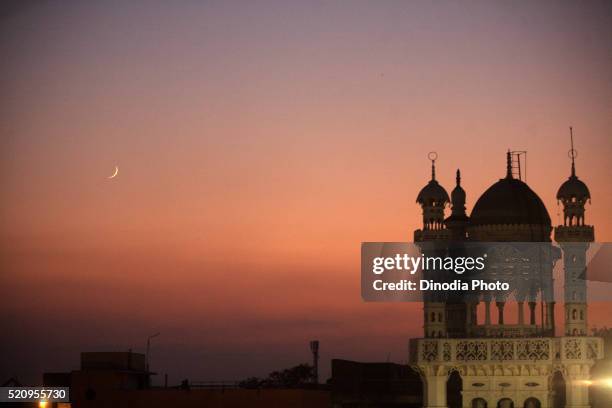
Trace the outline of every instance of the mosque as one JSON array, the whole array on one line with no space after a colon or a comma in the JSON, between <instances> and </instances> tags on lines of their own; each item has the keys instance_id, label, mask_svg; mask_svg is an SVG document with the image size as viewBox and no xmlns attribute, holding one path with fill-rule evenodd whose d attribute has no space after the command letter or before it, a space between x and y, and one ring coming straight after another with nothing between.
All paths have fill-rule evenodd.
<instances>
[{"instance_id":1,"label":"mosque","mask_svg":"<svg viewBox=\"0 0 612 408\"><path fill-rule=\"evenodd\" d=\"M588 187L576 174L574 149L572 140L570 177L558 188L557 198L563 207L563 223L553 228L549 214L542 200L522 179L519 154L508 151L506 159L506 174L483 193L476 202L470 215L465 212L466 193L461 184L461 175L457 169L456 184L450 195L435 177L435 155L431 155L432 167L431 179L419 193L416 201L421 206L423 217L422 227L414 232L414 242L418 244L460 242L535 243L556 248L550 258L537 264L546 266L532 283L529 273L517 277L513 265L501 264L498 271L509 279L526 279L528 290L512 294L516 315L513 322L504 313L510 306L507 295L485 295L456 301L431 295L423 301L424 330L423 337L410 340L410 365L420 375L423 385L423 406L431 408L458 406L465 408L588 408L591 368L597 360L603 358L603 342L600 337L589 337L585 274L587 249L594 240L594 227L585 221L585 205L591 198ZM563 257L564 327L562 335L555 330L555 304L552 273L555 262ZM528 272L535 262L529 254L523 253L519 256ZM454 402L450 393L454 386L458 390ZM447 218L444 211L450 206L450 214ZM494 306L497 310L493 317L491 311ZM552 234L557 245L553 245Z\"/></svg>"}]
</instances>

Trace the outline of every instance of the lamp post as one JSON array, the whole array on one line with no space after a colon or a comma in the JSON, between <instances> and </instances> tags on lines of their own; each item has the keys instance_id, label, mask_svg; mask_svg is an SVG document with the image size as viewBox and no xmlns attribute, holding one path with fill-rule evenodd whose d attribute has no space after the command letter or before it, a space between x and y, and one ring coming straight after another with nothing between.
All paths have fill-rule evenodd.
<instances>
[{"instance_id":1,"label":"lamp post","mask_svg":"<svg viewBox=\"0 0 612 408\"><path fill-rule=\"evenodd\" d=\"M151 339L156 337L160 335L160 333L158 332L154 334L149 336L147 339L146 352L146 370L148 373L149 369L149 365L150 347L150 343Z\"/></svg>"}]
</instances>

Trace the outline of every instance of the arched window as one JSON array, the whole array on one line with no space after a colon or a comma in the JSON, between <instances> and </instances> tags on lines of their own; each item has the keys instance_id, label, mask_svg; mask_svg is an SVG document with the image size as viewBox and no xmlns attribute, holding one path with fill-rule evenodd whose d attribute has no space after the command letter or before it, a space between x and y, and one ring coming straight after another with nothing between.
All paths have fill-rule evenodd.
<instances>
[{"instance_id":1,"label":"arched window","mask_svg":"<svg viewBox=\"0 0 612 408\"><path fill-rule=\"evenodd\" d=\"M576 320L577 316L577 312L576 309L573 309L572 312L572 319L575 320Z\"/></svg>"},{"instance_id":2,"label":"arched window","mask_svg":"<svg viewBox=\"0 0 612 408\"><path fill-rule=\"evenodd\" d=\"M539 400L536 398L532 397L525 400L523 407L524 405L524 408L541 408L541 404Z\"/></svg>"},{"instance_id":3,"label":"arched window","mask_svg":"<svg viewBox=\"0 0 612 408\"><path fill-rule=\"evenodd\" d=\"M584 320L584 311L581 310L580 313L580 320Z\"/></svg>"},{"instance_id":4,"label":"arched window","mask_svg":"<svg viewBox=\"0 0 612 408\"><path fill-rule=\"evenodd\" d=\"M441 322L443 321L442 317L442 313L438 313L438 321Z\"/></svg>"},{"instance_id":5,"label":"arched window","mask_svg":"<svg viewBox=\"0 0 612 408\"><path fill-rule=\"evenodd\" d=\"M445 406L452 407L464 407L463 402L462 393L463 385L463 381L460 374L456 370L452 370L449 374L446 384L447 405Z\"/></svg>"},{"instance_id":6,"label":"arched window","mask_svg":"<svg viewBox=\"0 0 612 408\"><path fill-rule=\"evenodd\" d=\"M549 406L552 407L566 407L566 385L564 377L560 371L555 371L551 379L552 380L550 386L553 393Z\"/></svg>"},{"instance_id":7,"label":"arched window","mask_svg":"<svg viewBox=\"0 0 612 408\"><path fill-rule=\"evenodd\" d=\"M487 401L482 398L476 398L474 399L473 399L471 404L471 408L487 408Z\"/></svg>"},{"instance_id":8,"label":"arched window","mask_svg":"<svg viewBox=\"0 0 612 408\"><path fill-rule=\"evenodd\" d=\"M497 404L497 408L514 408L514 404L512 400L509 398L502 398L504 399L500 399Z\"/></svg>"}]
</instances>

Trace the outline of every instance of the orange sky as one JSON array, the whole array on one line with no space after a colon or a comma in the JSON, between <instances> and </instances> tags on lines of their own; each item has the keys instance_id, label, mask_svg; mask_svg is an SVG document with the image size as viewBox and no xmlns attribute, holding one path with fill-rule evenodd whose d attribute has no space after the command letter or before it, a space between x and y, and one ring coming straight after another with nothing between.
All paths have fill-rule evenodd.
<instances>
[{"instance_id":1,"label":"orange sky","mask_svg":"<svg viewBox=\"0 0 612 408\"><path fill-rule=\"evenodd\" d=\"M1 184L0 221L2 305L10 335L2 340L20 356L33 356L10 365L0 376L76 367L79 350L143 348L146 336L160 330L152 363L178 381L179 377L236 378L258 374L308 359L307 340L320 338L324 357L405 361L407 338L421 332L418 304L362 304L359 292L359 253L361 241L408 241L419 224L420 211L414 200L430 174L427 151L438 151L438 180L451 192L456 168L461 167L470 212L476 197L505 173L505 149L528 150L528 182L543 200L557 223L556 190L569 174L569 126L574 125L578 174L589 186L593 199L585 220L595 225L597 242L611 241L612 175L612 10L606 2L543 4L433 3L309 3L296 2L183 4L171 7L162 2L89 4L40 2L7 7L0 20L0 52L8 57L0 69ZM612 324L612 317L594 311L597 325ZM120 169L117 179L107 180L116 164Z\"/></svg>"}]
</instances>

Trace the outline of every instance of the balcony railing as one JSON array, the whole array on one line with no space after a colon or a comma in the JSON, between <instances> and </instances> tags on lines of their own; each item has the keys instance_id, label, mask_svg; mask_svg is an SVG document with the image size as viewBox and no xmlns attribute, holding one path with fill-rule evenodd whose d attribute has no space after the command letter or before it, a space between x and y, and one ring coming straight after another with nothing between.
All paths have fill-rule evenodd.
<instances>
[{"instance_id":1,"label":"balcony railing","mask_svg":"<svg viewBox=\"0 0 612 408\"><path fill-rule=\"evenodd\" d=\"M596 337L561 337L557 338L542 338L510 339L496 338L439 339L430 338L412 339L410 345L410 356L412 364L433 363L501 362L530 362L578 360L594 360L603 358L603 339Z\"/></svg>"}]
</instances>

